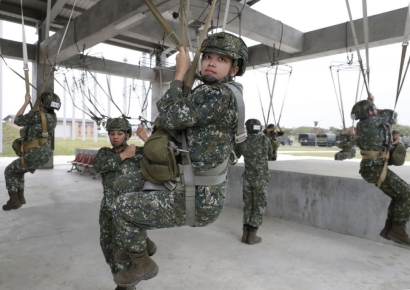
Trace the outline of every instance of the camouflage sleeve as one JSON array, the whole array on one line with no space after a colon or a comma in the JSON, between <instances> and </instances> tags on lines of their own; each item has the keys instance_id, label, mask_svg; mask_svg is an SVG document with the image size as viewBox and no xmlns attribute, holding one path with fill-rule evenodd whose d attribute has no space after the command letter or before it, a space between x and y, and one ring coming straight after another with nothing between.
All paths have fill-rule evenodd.
<instances>
[{"instance_id":1,"label":"camouflage sleeve","mask_svg":"<svg viewBox=\"0 0 410 290\"><path fill-rule=\"evenodd\" d=\"M379 114L375 116L370 118L370 121L372 125L377 126L388 123L392 119L393 111L391 110L382 110ZM395 111L394 118L397 118L397 114Z\"/></svg>"},{"instance_id":2,"label":"camouflage sleeve","mask_svg":"<svg viewBox=\"0 0 410 290\"><path fill-rule=\"evenodd\" d=\"M37 112L39 111L35 111L22 115L16 116L14 122L15 125L20 126L26 126L34 124L41 124L41 118L39 113Z\"/></svg>"},{"instance_id":3,"label":"camouflage sleeve","mask_svg":"<svg viewBox=\"0 0 410 290\"><path fill-rule=\"evenodd\" d=\"M234 146L234 150L235 154L238 159L242 156L242 150L241 148L243 143L238 143L240 144L235 144Z\"/></svg>"},{"instance_id":4,"label":"camouflage sleeve","mask_svg":"<svg viewBox=\"0 0 410 290\"><path fill-rule=\"evenodd\" d=\"M269 138L265 136L264 141L266 148L267 146L268 152L268 160L272 160L274 157L274 150L272 144L269 139Z\"/></svg>"},{"instance_id":5,"label":"camouflage sleeve","mask_svg":"<svg viewBox=\"0 0 410 290\"><path fill-rule=\"evenodd\" d=\"M192 94L187 97L183 97L182 82L178 81L173 81L170 88L161 99L157 102L157 106L161 120L161 125L167 129L180 130L196 126L202 126L214 123L221 118L227 109L231 98L231 91L224 85L202 85L196 88Z\"/></svg>"},{"instance_id":6,"label":"camouflage sleeve","mask_svg":"<svg viewBox=\"0 0 410 290\"><path fill-rule=\"evenodd\" d=\"M111 150L110 148L106 147L104 147L99 150L95 158L94 163L94 169L95 169L97 173L105 173L111 171L116 171L120 170L120 164L122 161L119 155Z\"/></svg>"}]
</instances>

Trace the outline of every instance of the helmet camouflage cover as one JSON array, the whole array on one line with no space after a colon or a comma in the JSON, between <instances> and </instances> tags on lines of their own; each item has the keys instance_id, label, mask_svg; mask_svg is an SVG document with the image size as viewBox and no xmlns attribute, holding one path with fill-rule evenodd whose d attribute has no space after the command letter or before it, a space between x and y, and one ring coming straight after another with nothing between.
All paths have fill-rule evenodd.
<instances>
[{"instance_id":1,"label":"helmet camouflage cover","mask_svg":"<svg viewBox=\"0 0 410 290\"><path fill-rule=\"evenodd\" d=\"M246 128L248 133L259 133L261 131L262 127L260 121L256 119L248 119L245 124Z\"/></svg>"},{"instance_id":2,"label":"helmet camouflage cover","mask_svg":"<svg viewBox=\"0 0 410 290\"><path fill-rule=\"evenodd\" d=\"M59 96L56 94L45 91L40 96L41 102L43 107L45 107L51 109L59 110L61 106L61 102Z\"/></svg>"},{"instance_id":3,"label":"helmet camouflage cover","mask_svg":"<svg viewBox=\"0 0 410 290\"><path fill-rule=\"evenodd\" d=\"M243 75L246 69L246 65L248 58L248 49L245 43L241 38L231 34L225 32L221 32L210 35L203 42L201 49L201 53L216 53L227 56L236 61L239 68L238 73L235 75L239 76Z\"/></svg>"},{"instance_id":4,"label":"helmet camouflage cover","mask_svg":"<svg viewBox=\"0 0 410 290\"><path fill-rule=\"evenodd\" d=\"M131 133L131 126L127 119L121 118L111 118L107 120L106 126L106 130L109 131L117 130L126 132L127 133Z\"/></svg>"},{"instance_id":5,"label":"helmet camouflage cover","mask_svg":"<svg viewBox=\"0 0 410 290\"><path fill-rule=\"evenodd\" d=\"M362 119L369 117L368 110L373 107L375 107L373 103L371 101L367 100L363 100L358 102L353 106L351 113L351 118L355 120Z\"/></svg>"}]
</instances>

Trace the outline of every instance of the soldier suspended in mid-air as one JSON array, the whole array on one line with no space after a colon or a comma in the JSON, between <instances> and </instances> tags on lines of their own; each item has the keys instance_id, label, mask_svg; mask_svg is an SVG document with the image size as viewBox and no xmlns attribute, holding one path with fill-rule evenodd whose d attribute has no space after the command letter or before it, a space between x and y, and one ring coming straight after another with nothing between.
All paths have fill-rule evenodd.
<instances>
[{"instance_id":1,"label":"soldier suspended in mid-air","mask_svg":"<svg viewBox=\"0 0 410 290\"><path fill-rule=\"evenodd\" d=\"M269 139L271 142L273 149L273 155L274 156L270 157L269 161L276 161L277 159L277 150L279 146L278 139L279 136L283 136L285 134L284 133L278 123L277 126L279 129L279 131L277 131L275 125L273 124L269 124L265 130L263 132Z\"/></svg>"},{"instance_id":2,"label":"soldier suspended in mid-air","mask_svg":"<svg viewBox=\"0 0 410 290\"><path fill-rule=\"evenodd\" d=\"M356 132L357 138L357 144L361 151L362 159L360 166L360 173L364 180L375 185L392 199L388 208L387 217L384 227L380 234L384 238L403 244L410 246L410 240L406 232L406 224L410 217L410 187L405 181L388 168L388 164L397 165L403 165L405 157L398 155L393 159L391 155L391 145L393 140L390 140L392 131L391 126L396 123L397 114L391 110L378 110L370 100L362 100L355 104L352 109L351 115L353 119L358 120Z\"/></svg>"},{"instance_id":3,"label":"soldier suspended in mid-air","mask_svg":"<svg viewBox=\"0 0 410 290\"><path fill-rule=\"evenodd\" d=\"M243 229L242 242L252 245L257 243L261 243L262 238L257 236L257 232L262 223L264 214L267 204L266 198L269 174L268 160L273 156L273 149L270 140L263 134L259 134L262 129L260 121L256 119L250 119L245 122L248 135L245 141L235 145L235 153L238 159L244 155L245 170L243 174L243 196L244 206Z\"/></svg>"},{"instance_id":4,"label":"soldier suspended in mid-air","mask_svg":"<svg viewBox=\"0 0 410 290\"><path fill-rule=\"evenodd\" d=\"M45 91L39 96L40 100L39 110L34 110L24 114L27 107L31 102L31 96L26 93L24 103L15 116L14 124L24 127L20 131L20 138L13 141L13 149L19 157L6 167L4 174L5 176L6 187L10 198L2 208L6 211L19 208L26 203L24 192L25 183L24 174L28 172L34 173L36 169L45 165L49 160L52 155L52 151L50 147L50 141L57 124L57 118L54 110L59 110L61 105L60 99L56 94Z\"/></svg>"},{"instance_id":5,"label":"soldier suspended in mid-air","mask_svg":"<svg viewBox=\"0 0 410 290\"><path fill-rule=\"evenodd\" d=\"M185 47L179 47L179 53L176 58L176 72L174 80L165 94L157 103L159 114L153 134L144 145L144 158L142 167L155 165L155 160L147 161L145 151L150 151L150 144L156 144L153 139L166 141L170 138L165 132L183 132L181 139L183 150L175 149L179 153L176 157L180 164L177 168L184 168L175 180L156 182L155 178L162 176L160 166L165 164L164 176L168 169L174 170L173 158L167 150L175 147L170 145L161 148L166 162L157 165L157 174L147 175L150 180L145 182L143 191L125 192L118 197L115 207L115 216L118 231L124 245L124 250L119 253L128 255L131 265L114 275L114 280L120 287L131 287L143 280L149 280L158 274L158 265L149 257L147 241L147 230L151 229L181 226L186 224L197 227L209 225L217 219L222 210L226 194L226 176L229 155L234 146L238 119L238 97L242 98L242 85L232 79L236 76L241 76L245 71L248 57L247 48L243 40L231 34L222 32L211 35L204 41L201 48L202 58L201 74L204 84L198 86L188 95L184 95L183 84L184 77L190 65L189 53ZM153 168L147 168L142 171L148 173Z\"/></svg>"}]
</instances>

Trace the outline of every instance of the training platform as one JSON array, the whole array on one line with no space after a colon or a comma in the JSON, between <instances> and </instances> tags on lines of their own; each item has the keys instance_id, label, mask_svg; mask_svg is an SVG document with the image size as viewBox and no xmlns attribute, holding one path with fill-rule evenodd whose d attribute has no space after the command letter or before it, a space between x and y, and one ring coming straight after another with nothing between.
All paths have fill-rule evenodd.
<instances>
[{"instance_id":1,"label":"training platform","mask_svg":"<svg viewBox=\"0 0 410 290\"><path fill-rule=\"evenodd\" d=\"M372 289L401 290L410 289L410 250L377 236L383 226L388 200L377 188L364 182L358 174L359 163L350 161L337 162L330 160L323 160L287 158L281 154L278 161L270 163L271 175L267 214L258 233L263 239L263 243L251 246L241 242L242 226L242 183L240 175L244 166L239 164L229 169L229 187L226 205L219 219L211 225L203 228L184 227L149 231L149 236L159 246L154 258L159 267L159 275L151 280L140 282L135 289L164 290L196 289L201 290L227 289L264 290ZM74 156L54 156L54 169L42 169L33 174L26 174L26 194L27 204L17 210L0 213L0 290L56 290L88 289L111 290L115 287L109 268L106 264L99 245L99 233L98 216L102 193L101 179L93 179L91 174L81 175L77 172L67 173ZM409 167L395 168L402 171L398 174L409 182ZM1 204L7 200L3 174L0 179L2 189ZM0 158L1 170L15 158Z\"/></svg>"}]
</instances>

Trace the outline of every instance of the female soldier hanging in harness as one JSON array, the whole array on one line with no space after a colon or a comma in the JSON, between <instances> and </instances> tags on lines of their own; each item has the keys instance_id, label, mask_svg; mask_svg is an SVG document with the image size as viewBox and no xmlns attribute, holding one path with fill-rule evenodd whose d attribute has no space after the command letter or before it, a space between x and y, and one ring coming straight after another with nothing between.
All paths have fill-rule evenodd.
<instances>
[{"instance_id":1,"label":"female soldier hanging in harness","mask_svg":"<svg viewBox=\"0 0 410 290\"><path fill-rule=\"evenodd\" d=\"M3 204L3 210L7 211L20 208L26 202L24 196L24 174L29 171L32 173L40 167L46 164L52 155L52 151L49 145L50 139L57 124L57 118L54 110L59 110L61 105L60 98L55 94L46 91L40 95L40 109L36 111L31 111L25 115L24 112L29 104L31 97L29 94L25 94L25 101L23 105L17 113L14 122L17 126L25 126L20 130L20 134L22 142L17 146L12 146L20 157L7 166L4 173L5 177L6 186L10 198L4 206ZM17 140L12 144L18 144Z\"/></svg>"}]
</instances>

